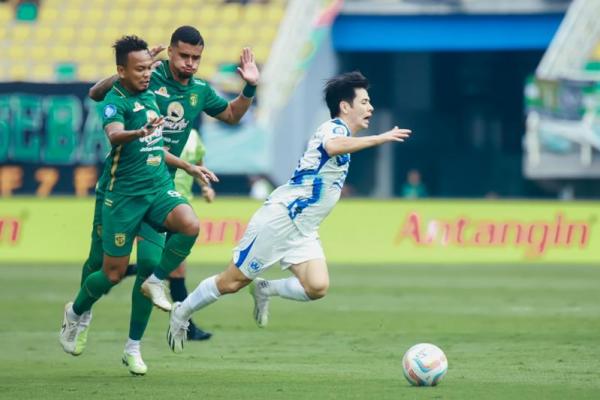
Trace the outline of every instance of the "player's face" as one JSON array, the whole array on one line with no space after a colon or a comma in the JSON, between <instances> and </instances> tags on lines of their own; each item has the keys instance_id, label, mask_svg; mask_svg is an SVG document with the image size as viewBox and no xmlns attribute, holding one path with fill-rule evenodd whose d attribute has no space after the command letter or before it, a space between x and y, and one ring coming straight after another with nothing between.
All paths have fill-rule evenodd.
<instances>
[{"instance_id":1,"label":"player's face","mask_svg":"<svg viewBox=\"0 0 600 400\"><path fill-rule=\"evenodd\" d=\"M148 50L139 50L141 51L129 52L126 66L118 66L118 73L123 82L128 89L139 92L146 90L149 85L151 73L151 69L153 62L152 58Z\"/></svg>"},{"instance_id":2,"label":"player's face","mask_svg":"<svg viewBox=\"0 0 600 400\"><path fill-rule=\"evenodd\" d=\"M369 96L367 90L362 88L357 88L359 89L355 89L355 97L351 106L348 112L348 116L351 125L356 127L360 130L368 128L371 116L375 108L371 105Z\"/></svg>"},{"instance_id":3,"label":"player's face","mask_svg":"<svg viewBox=\"0 0 600 400\"><path fill-rule=\"evenodd\" d=\"M197 72L200 62L204 46L198 45L193 45L179 41L176 44L169 47L168 51L170 63L180 79L189 79Z\"/></svg>"}]
</instances>

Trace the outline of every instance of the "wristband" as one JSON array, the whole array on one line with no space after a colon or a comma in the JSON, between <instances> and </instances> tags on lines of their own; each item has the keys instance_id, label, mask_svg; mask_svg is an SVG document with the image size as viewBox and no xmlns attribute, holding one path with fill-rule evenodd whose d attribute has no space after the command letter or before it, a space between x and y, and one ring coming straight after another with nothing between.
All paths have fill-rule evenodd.
<instances>
[{"instance_id":1,"label":"wristband","mask_svg":"<svg viewBox=\"0 0 600 400\"><path fill-rule=\"evenodd\" d=\"M255 95L257 86L253 86L247 83L246 84L244 88L243 87L242 95L247 98L253 98Z\"/></svg>"}]
</instances>

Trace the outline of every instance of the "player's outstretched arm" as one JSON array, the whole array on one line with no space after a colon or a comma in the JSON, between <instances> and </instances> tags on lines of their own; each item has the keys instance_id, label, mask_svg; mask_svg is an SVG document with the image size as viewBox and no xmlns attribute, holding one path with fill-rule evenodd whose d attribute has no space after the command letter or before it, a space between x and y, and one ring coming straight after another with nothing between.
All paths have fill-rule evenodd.
<instances>
[{"instance_id":1,"label":"player's outstretched arm","mask_svg":"<svg viewBox=\"0 0 600 400\"><path fill-rule=\"evenodd\" d=\"M164 121L162 117L154 118L141 128L134 130L125 130L122 122L113 122L105 126L105 132L112 146L113 145L119 145L127 143L139 138L147 136L153 133L156 129L162 125Z\"/></svg>"},{"instance_id":2,"label":"player's outstretched arm","mask_svg":"<svg viewBox=\"0 0 600 400\"><path fill-rule=\"evenodd\" d=\"M380 145L389 142L402 142L411 135L411 130L395 127L391 130L377 135L358 137L336 137L328 141L324 146L329 156L333 157L342 154L353 153L368 148Z\"/></svg>"},{"instance_id":3,"label":"player's outstretched arm","mask_svg":"<svg viewBox=\"0 0 600 400\"><path fill-rule=\"evenodd\" d=\"M194 165L174 155L165 149L164 150L165 156L165 160L166 164L170 166L175 168L184 170L187 174L197 179L201 184L206 185L210 184L210 182L217 182L220 180L218 178L212 171L205 167L200 165Z\"/></svg>"},{"instance_id":4,"label":"player's outstretched arm","mask_svg":"<svg viewBox=\"0 0 600 400\"><path fill-rule=\"evenodd\" d=\"M237 124L249 108L255 95L257 85L259 81L260 75L258 68L255 61L254 55L250 48L244 48L240 57L240 67L237 68L238 73L246 83L245 87L240 95L230 102L225 110L216 116L217 119L229 124Z\"/></svg>"},{"instance_id":5,"label":"player's outstretched arm","mask_svg":"<svg viewBox=\"0 0 600 400\"><path fill-rule=\"evenodd\" d=\"M115 74L107 78L105 78L99 81L88 90L88 96L93 100L98 102L103 101L106 95L114 84L118 79L118 75ZM155 57L166 48L162 45L158 45L149 50L152 57Z\"/></svg>"}]
</instances>

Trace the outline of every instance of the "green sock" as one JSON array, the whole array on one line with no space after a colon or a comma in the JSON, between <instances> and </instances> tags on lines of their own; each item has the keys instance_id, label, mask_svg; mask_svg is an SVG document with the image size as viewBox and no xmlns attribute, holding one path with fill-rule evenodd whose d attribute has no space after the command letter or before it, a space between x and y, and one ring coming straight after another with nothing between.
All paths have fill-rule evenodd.
<instances>
[{"instance_id":1,"label":"green sock","mask_svg":"<svg viewBox=\"0 0 600 400\"><path fill-rule=\"evenodd\" d=\"M92 305L115 285L107 277L103 270L99 270L89 275L81 287L73 305L73 310L76 314L80 315L91 309Z\"/></svg>"},{"instance_id":2,"label":"green sock","mask_svg":"<svg viewBox=\"0 0 600 400\"><path fill-rule=\"evenodd\" d=\"M103 251L102 240L100 239L97 240L93 239L91 245L89 255L82 268L82 272L80 286L82 286L85 281L90 274L97 271L101 269L103 261Z\"/></svg>"},{"instance_id":3,"label":"green sock","mask_svg":"<svg viewBox=\"0 0 600 400\"><path fill-rule=\"evenodd\" d=\"M132 301L130 321L129 338L133 340L141 340L147 326L153 307L152 301L143 295L141 291L141 286L145 279L152 274L155 268L159 265L163 249L162 247L148 240L138 240L137 259L137 273L135 282L132 291Z\"/></svg>"},{"instance_id":4,"label":"green sock","mask_svg":"<svg viewBox=\"0 0 600 400\"><path fill-rule=\"evenodd\" d=\"M185 259L189 254L196 240L196 236L190 236L179 233L172 234L167 242L160 262L160 266L154 270L154 274L156 277L162 280L166 279L172 271L176 269Z\"/></svg>"}]
</instances>

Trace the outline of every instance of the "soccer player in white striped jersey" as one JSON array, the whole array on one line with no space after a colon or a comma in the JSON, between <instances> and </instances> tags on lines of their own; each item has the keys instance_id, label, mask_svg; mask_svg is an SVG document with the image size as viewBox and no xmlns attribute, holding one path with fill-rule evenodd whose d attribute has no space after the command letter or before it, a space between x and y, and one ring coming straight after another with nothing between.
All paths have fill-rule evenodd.
<instances>
[{"instance_id":1,"label":"soccer player in white striped jersey","mask_svg":"<svg viewBox=\"0 0 600 400\"><path fill-rule=\"evenodd\" d=\"M263 327L268 324L268 305L270 297L275 296L298 301L316 300L325 296L329 286L329 274L318 232L319 225L331 211L339 199L349 167L351 153L389 142L403 142L412 131L395 127L389 131L377 135L354 137L358 132L367 128L374 110L368 94L368 80L359 72L350 72L334 77L327 82L324 90L326 102L332 119L322 124L311 138L294 174L288 182L274 190L264 204L253 216L243 237L233 252L233 259L222 273L203 280L193 292L181 303L175 303L171 312L168 339L169 345L174 352L182 351L186 336L187 322L192 314L219 299L222 295L236 292L252 283L251 291L254 301L254 316L258 326ZM284 269L289 269L294 276L277 280L265 280L257 277L278 261Z\"/></svg>"}]
</instances>

